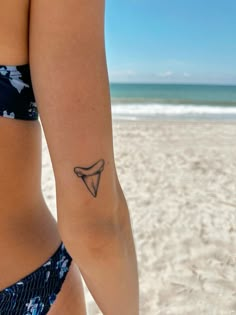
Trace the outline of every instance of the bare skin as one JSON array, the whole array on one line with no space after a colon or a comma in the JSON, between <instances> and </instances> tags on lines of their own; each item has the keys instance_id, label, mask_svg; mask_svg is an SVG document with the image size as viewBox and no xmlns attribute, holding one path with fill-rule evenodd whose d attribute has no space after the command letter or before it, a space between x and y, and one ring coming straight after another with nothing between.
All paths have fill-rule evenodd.
<instances>
[{"instance_id":1,"label":"bare skin","mask_svg":"<svg viewBox=\"0 0 236 315\"><path fill-rule=\"evenodd\" d=\"M1 149L0 164L0 208L1 212L0 227L0 250L2 259L0 261L0 290L14 283L40 266L55 252L61 241L56 222L51 215L42 195L40 179L41 179L41 127L38 121L11 120L0 116L0 145ZM16 0L6 1L0 0L0 65L21 65L29 62L28 39L29 0ZM62 289L48 314L53 315L86 315L84 296L80 273L76 265L73 262Z\"/></svg>"},{"instance_id":2,"label":"bare skin","mask_svg":"<svg viewBox=\"0 0 236 315\"><path fill-rule=\"evenodd\" d=\"M105 0L94 1L80 0L66 0L62 1L52 0L32 0L31 4L29 61L31 68L31 76L38 107L50 154L55 177L58 220L58 229L66 247L78 266L89 290L101 311L105 315L139 315L139 289L137 260L128 206L119 181L115 165L112 134L112 121L108 74L106 62L104 29L105 7Z\"/></svg>"}]
</instances>

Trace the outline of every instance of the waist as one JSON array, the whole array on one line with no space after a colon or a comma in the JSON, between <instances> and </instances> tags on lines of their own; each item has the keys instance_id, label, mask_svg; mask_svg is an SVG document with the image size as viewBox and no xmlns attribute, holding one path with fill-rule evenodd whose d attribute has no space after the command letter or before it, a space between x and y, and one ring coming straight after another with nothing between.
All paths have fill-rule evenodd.
<instances>
[{"instance_id":1,"label":"waist","mask_svg":"<svg viewBox=\"0 0 236 315\"><path fill-rule=\"evenodd\" d=\"M59 245L61 241L59 234L57 230L57 225L55 220L50 213L46 205L43 203L35 207L35 209L26 209L23 214L18 211L15 216L11 215L7 217L6 212L1 216L0 223L0 227L1 231L0 236L0 251L1 255L0 266L0 290L15 282L35 269L41 264L45 262L48 257L52 254Z\"/></svg>"}]
</instances>

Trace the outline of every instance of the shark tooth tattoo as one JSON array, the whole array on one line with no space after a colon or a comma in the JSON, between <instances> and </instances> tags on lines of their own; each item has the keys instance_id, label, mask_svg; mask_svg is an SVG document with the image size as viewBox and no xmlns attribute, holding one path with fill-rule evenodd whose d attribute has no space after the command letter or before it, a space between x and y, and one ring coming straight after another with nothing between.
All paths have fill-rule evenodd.
<instances>
[{"instance_id":1,"label":"shark tooth tattoo","mask_svg":"<svg viewBox=\"0 0 236 315\"><path fill-rule=\"evenodd\" d=\"M98 160L96 163L89 167L82 167L78 166L74 168L74 171L77 176L82 179L87 188L94 198L95 196L96 198L97 194L99 185L101 174L104 168L105 162L103 159Z\"/></svg>"}]
</instances>

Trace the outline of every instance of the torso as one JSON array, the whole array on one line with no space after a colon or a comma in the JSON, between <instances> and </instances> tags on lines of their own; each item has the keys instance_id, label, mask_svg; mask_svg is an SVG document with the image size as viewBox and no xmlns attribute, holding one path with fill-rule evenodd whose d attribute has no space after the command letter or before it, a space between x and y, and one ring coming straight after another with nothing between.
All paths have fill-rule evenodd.
<instances>
[{"instance_id":1,"label":"torso","mask_svg":"<svg viewBox=\"0 0 236 315\"><path fill-rule=\"evenodd\" d=\"M0 251L1 255L0 264L0 290L12 284L34 270L47 260L54 252L60 244L60 240L55 221L48 210L41 192L41 127L39 121L26 121L7 118L0 116L0 201ZM16 0L14 1L1 1L0 7L0 65L18 65L28 63L28 29L27 20L29 1L25 0L21 1Z\"/></svg>"},{"instance_id":2,"label":"torso","mask_svg":"<svg viewBox=\"0 0 236 315\"><path fill-rule=\"evenodd\" d=\"M0 45L0 64L12 64L16 61L23 64L28 61L28 20L29 4L29 0L23 0L19 1L16 0L12 1L0 1L0 36L1 40Z\"/></svg>"},{"instance_id":3,"label":"torso","mask_svg":"<svg viewBox=\"0 0 236 315\"><path fill-rule=\"evenodd\" d=\"M34 270L41 264L45 262L60 244L60 238L56 228L56 224L49 212L41 191L41 129L39 121L23 121L0 117L0 145L1 149L0 164L0 211L1 215L0 220L0 251L1 255L0 266L0 290L20 279L23 276Z\"/></svg>"}]
</instances>

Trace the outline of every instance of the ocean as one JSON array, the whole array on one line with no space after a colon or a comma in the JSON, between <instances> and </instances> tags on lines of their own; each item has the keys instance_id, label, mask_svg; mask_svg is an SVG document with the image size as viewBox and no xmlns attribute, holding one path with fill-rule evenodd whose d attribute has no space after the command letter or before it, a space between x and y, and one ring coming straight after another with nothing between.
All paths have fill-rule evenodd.
<instances>
[{"instance_id":1,"label":"ocean","mask_svg":"<svg viewBox=\"0 0 236 315\"><path fill-rule=\"evenodd\" d=\"M236 121L236 86L216 85L175 84L147 84L125 83L110 83L110 88L112 108L112 115L114 119L138 120L149 119L161 119L202 120L213 120Z\"/></svg>"}]
</instances>

